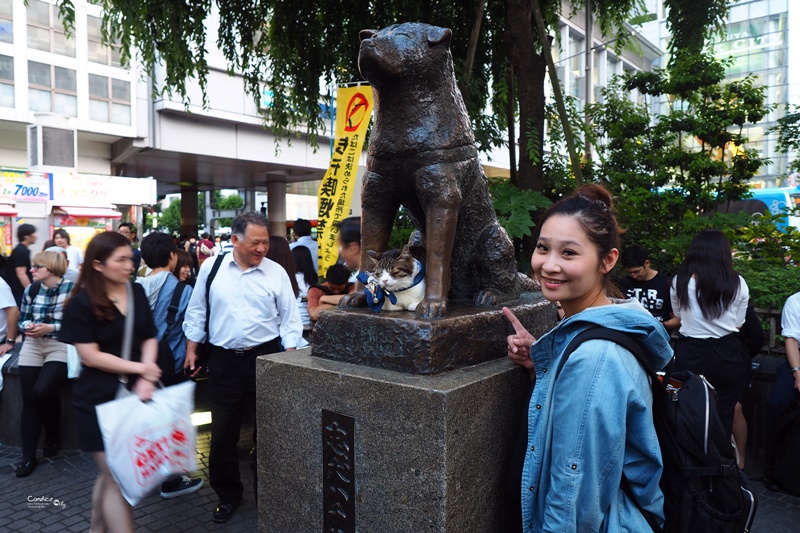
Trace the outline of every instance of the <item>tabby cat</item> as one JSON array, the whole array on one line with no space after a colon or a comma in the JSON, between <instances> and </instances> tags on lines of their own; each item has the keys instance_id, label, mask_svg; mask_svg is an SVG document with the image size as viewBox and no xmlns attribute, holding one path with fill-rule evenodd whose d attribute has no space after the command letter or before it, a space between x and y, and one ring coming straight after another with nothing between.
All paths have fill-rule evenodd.
<instances>
[{"instance_id":1,"label":"tabby cat","mask_svg":"<svg viewBox=\"0 0 800 533\"><path fill-rule=\"evenodd\" d=\"M386 296L381 309L390 311L401 310L415 311L418 304L424 299L425 293L424 265L425 251L422 247L406 245L402 250L394 249L381 253L369 250L367 255L376 262L369 272L369 280L366 285L373 297L377 297L381 292L374 290L377 285ZM396 300L393 304L392 295Z\"/></svg>"}]
</instances>

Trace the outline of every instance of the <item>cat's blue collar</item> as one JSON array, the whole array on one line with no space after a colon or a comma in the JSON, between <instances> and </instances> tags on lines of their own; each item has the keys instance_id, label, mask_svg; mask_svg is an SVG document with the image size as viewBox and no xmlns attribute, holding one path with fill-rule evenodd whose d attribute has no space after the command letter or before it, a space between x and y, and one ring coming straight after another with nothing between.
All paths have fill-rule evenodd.
<instances>
[{"instance_id":1,"label":"cat's blue collar","mask_svg":"<svg viewBox=\"0 0 800 533\"><path fill-rule=\"evenodd\" d=\"M365 272L361 272L357 275L357 279L364 285L367 303L368 307L374 312L379 312L384 305L387 297L392 304L396 304L397 300L396 296L390 291L384 289L376 283L374 294L369 288L370 276ZM411 286L393 292L401 292L409 289L421 283L424 278L425 271L424 266L419 260L416 260L420 267L420 271L415 277Z\"/></svg>"},{"instance_id":2,"label":"cat's blue collar","mask_svg":"<svg viewBox=\"0 0 800 533\"><path fill-rule=\"evenodd\" d=\"M379 312L382 308L385 302L387 295L392 304L396 304L397 300L396 296L390 292L384 290L381 286L376 283L374 284L375 292L370 291L369 286L370 276L365 272L361 272L355 277L364 285L367 304L370 309L374 312Z\"/></svg>"}]
</instances>

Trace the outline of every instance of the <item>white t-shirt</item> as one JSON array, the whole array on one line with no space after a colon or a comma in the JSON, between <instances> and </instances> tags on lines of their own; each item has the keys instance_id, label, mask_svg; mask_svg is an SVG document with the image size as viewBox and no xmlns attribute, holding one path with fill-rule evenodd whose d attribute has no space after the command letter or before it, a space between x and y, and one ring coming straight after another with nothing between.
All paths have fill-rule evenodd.
<instances>
[{"instance_id":1,"label":"white t-shirt","mask_svg":"<svg viewBox=\"0 0 800 533\"><path fill-rule=\"evenodd\" d=\"M10 307L15 307L17 305L12 292L7 282L0 277L0 339L5 339L7 335L8 326L6 314L4 310Z\"/></svg>"},{"instance_id":2,"label":"white t-shirt","mask_svg":"<svg viewBox=\"0 0 800 533\"><path fill-rule=\"evenodd\" d=\"M74 246L70 246L66 248L68 264L68 268L72 270L79 270L80 265L84 263L83 255L80 249Z\"/></svg>"},{"instance_id":3,"label":"white t-shirt","mask_svg":"<svg viewBox=\"0 0 800 533\"><path fill-rule=\"evenodd\" d=\"M299 294L297 300L301 318L305 328L310 327L311 321L308 311L308 304L307 297L310 286L305 280L305 278L302 272L296 272L295 275L299 290Z\"/></svg>"},{"instance_id":4,"label":"white t-shirt","mask_svg":"<svg viewBox=\"0 0 800 533\"><path fill-rule=\"evenodd\" d=\"M688 285L689 308L681 308L676 291L677 275L671 282L670 297L674 314L681 320L680 334L691 338L720 338L736 331L744 324L746 311L749 299L749 289L744 279L739 275L739 289L728 308L724 310L721 316L713 320L706 319L703 315L696 297L696 279L690 278Z\"/></svg>"},{"instance_id":5,"label":"white t-shirt","mask_svg":"<svg viewBox=\"0 0 800 533\"><path fill-rule=\"evenodd\" d=\"M781 320L782 331L781 336L789 338L793 338L800 341L800 291L791 296L787 299L783 308Z\"/></svg>"}]
</instances>

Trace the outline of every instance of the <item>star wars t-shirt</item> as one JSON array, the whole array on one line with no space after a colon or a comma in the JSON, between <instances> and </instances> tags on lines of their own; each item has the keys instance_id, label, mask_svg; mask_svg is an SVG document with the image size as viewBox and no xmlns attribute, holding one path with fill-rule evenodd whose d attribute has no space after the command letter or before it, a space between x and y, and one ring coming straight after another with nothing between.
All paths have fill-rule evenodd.
<instances>
[{"instance_id":1,"label":"star wars t-shirt","mask_svg":"<svg viewBox=\"0 0 800 533\"><path fill-rule=\"evenodd\" d=\"M666 275L659 272L650 281L644 281L636 280L628 276L618 282L618 286L623 295L627 298L635 298L656 318L663 323L671 318L672 311L670 299L670 280Z\"/></svg>"}]
</instances>

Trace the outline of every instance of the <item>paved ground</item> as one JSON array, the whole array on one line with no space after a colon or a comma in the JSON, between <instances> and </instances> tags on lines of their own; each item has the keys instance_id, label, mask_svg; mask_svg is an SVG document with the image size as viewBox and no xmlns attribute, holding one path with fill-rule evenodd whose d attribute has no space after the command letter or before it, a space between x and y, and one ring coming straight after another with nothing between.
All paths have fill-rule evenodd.
<instances>
[{"instance_id":1,"label":"paved ground","mask_svg":"<svg viewBox=\"0 0 800 533\"><path fill-rule=\"evenodd\" d=\"M97 469L90 457L78 451L66 451L51 459L40 458L40 464L31 476L19 479L13 475L20 458L20 448L0 445L0 532L75 532L88 530L91 505L90 496ZM219 525L212 522L212 511L217 502L216 495L207 483L208 470L207 463L210 433L201 431L198 436L198 466L206 484L197 493L170 500L163 500L157 495L147 498L135 508L136 531L147 532L221 531L240 532L257 531L257 513L252 494L252 476L247 457L251 436L246 430L241 436L240 455L243 459L240 464L245 490L245 501L236 514L228 523ZM789 533L797 530L800 519L800 499L786 494L767 491L759 480L764 470L757 457L749 457L746 471L759 498L759 507L752 532L759 533ZM37 498L53 498L46 503L30 502Z\"/></svg>"},{"instance_id":2,"label":"paved ground","mask_svg":"<svg viewBox=\"0 0 800 533\"><path fill-rule=\"evenodd\" d=\"M91 510L91 493L97 471L90 455L77 451L64 451L52 459L43 458L39 450L39 465L31 476L16 479L14 472L21 458L20 449L0 444L0 532L84 532L88 530ZM165 501L157 494L144 499L135 509L136 532L178 533L186 531L257 532L257 514L252 491L253 476L248 457L252 439L249 431L243 431L240 442L240 468L245 489L244 502L235 515L226 524L215 524L212 519L213 510L219 499L208 484L208 458L210 431L198 432L198 462L199 474L206 482L198 492ZM42 497L49 501L41 502Z\"/></svg>"}]
</instances>

